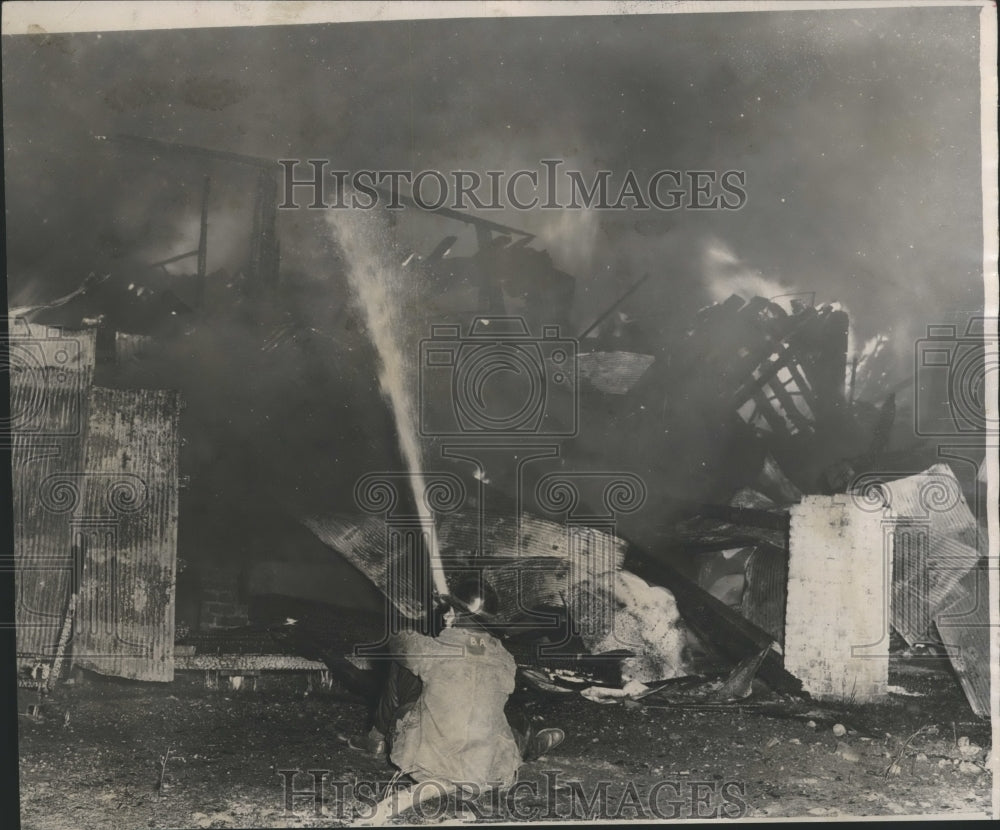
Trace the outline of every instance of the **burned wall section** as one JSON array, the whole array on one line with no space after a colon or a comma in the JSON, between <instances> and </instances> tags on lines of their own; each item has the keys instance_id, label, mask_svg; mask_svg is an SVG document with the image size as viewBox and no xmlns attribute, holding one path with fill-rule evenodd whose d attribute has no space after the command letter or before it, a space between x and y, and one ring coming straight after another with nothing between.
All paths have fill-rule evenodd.
<instances>
[{"instance_id":1,"label":"burned wall section","mask_svg":"<svg viewBox=\"0 0 1000 830\"><path fill-rule=\"evenodd\" d=\"M19 657L23 665L55 668L48 680L54 683L67 653L77 664L125 677L162 680L172 679L174 564L176 555L177 423L179 400L175 393L140 390L112 390L94 386L97 345L96 331L65 331L27 322L23 317L14 319L3 360L10 372L14 472L16 617Z\"/></svg>"},{"instance_id":2,"label":"burned wall section","mask_svg":"<svg viewBox=\"0 0 1000 830\"><path fill-rule=\"evenodd\" d=\"M85 466L74 511L75 536L82 560L73 644L73 663L100 673L141 680L168 681L173 679L174 616L178 513L178 424L181 397L174 391L91 389Z\"/></svg>"},{"instance_id":3,"label":"burned wall section","mask_svg":"<svg viewBox=\"0 0 1000 830\"><path fill-rule=\"evenodd\" d=\"M82 471L88 414L88 396L93 377L95 358L94 332L64 332L43 326L28 325L24 320L13 320L3 362L9 366L13 480L14 560L16 591L17 652L19 656L47 658L53 657L79 568L73 550L71 517L64 508L66 500L74 494L58 481L61 473Z\"/></svg>"}]
</instances>

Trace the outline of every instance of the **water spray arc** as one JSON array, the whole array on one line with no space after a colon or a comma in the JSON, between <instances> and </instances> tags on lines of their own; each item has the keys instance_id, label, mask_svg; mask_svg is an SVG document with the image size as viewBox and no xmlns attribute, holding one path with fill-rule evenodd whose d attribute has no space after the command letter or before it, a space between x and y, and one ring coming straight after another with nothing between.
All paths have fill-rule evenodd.
<instances>
[{"instance_id":1,"label":"water spray arc","mask_svg":"<svg viewBox=\"0 0 1000 830\"><path fill-rule=\"evenodd\" d=\"M415 375L411 362L407 361L404 345L406 328L403 314L406 304L401 301L401 292L406 280L402 270L386 253L386 247L380 238L377 218L364 212L349 211L327 218L345 258L348 281L362 311L371 341L378 355L380 388L390 406L396 425L400 451L409 472L415 506L423 526L428 529L428 555L433 583L438 596L448 592L434 525L434 516L425 500L426 485L418 436L413 381Z\"/></svg>"}]
</instances>

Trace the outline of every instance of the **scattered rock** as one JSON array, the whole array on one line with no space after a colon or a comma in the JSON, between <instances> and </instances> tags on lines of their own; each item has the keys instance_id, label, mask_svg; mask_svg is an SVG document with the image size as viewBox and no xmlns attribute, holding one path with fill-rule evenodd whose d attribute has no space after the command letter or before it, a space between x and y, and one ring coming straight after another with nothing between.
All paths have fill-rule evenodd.
<instances>
[{"instance_id":1,"label":"scattered rock","mask_svg":"<svg viewBox=\"0 0 1000 830\"><path fill-rule=\"evenodd\" d=\"M965 744L961 743L959 745L959 753L965 757L973 757L978 755L982 751L981 747L973 743L971 743L966 740Z\"/></svg>"},{"instance_id":2,"label":"scattered rock","mask_svg":"<svg viewBox=\"0 0 1000 830\"><path fill-rule=\"evenodd\" d=\"M801 743L800 739L796 738L793 738L789 739L788 743L794 745L800 745Z\"/></svg>"},{"instance_id":3,"label":"scattered rock","mask_svg":"<svg viewBox=\"0 0 1000 830\"><path fill-rule=\"evenodd\" d=\"M813 720L809 720L806 725L810 728L812 729L816 729L817 725L815 721Z\"/></svg>"},{"instance_id":4,"label":"scattered rock","mask_svg":"<svg viewBox=\"0 0 1000 830\"><path fill-rule=\"evenodd\" d=\"M845 743L839 741L835 754L844 760L855 764L861 760L861 755L854 749Z\"/></svg>"},{"instance_id":5,"label":"scattered rock","mask_svg":"<svg viewBox=\"0 0 1000 830\"><path fill-rule=\"evenodd\" d=\"M900 776L902 773L902 768L898 763L894 762L887 768L887 774L891 776Z\"/></svg>"},{"instance_id":6,"label":"scattered rock","mask_svg":"<svg viewBox=\"0 0 1000 830\"><path fill-rule=\"evenodd\" d=\"M847 731L845 727L841 724L837 723L832 728L833 734L837 737L843 737Z\"/></svg>"},{"instance_id":7,"label":"scattered rock","mask_svg":"<svg viewBox=\"0 0 1000 830\"><path fill-rule=\"evenodd\" d=\"M927 762L928 758L925 752L919 752L915 757L916 761L921 762Z\"/></svg>"},{"instance_id":8,"label":"scattered rock","mask_svg":"<svg viewBox=\"0 0 1000 830\"><path fill-rule=\"evenodd\" d=\"M776 737L771 737L768 741L765 746L766 750L772 748L780 743L780 739Z\"/></svg>"},{"instance_id":9,"label":"scattered rock","mask_svg":"<svg viewBox=\"0 0 1000 830\"><path fill-rule=\"evenodd\" d=\"M966 761L961 761L958 766L958 770L964 774L975 775L979 775L984 771L983 768L976 764Z\"/></svg>"},{"instance_id":10,"label":"scattered rock","mask_svg":"<svg viewBox=\"0 0 1000 830\"><path fill-rule=\"evenodd\" d=\"M970 742L969 738L966 736L960 736L957 740L957 745L960 751L964 748L969 746Z\"/></svg>"}]
</instances>

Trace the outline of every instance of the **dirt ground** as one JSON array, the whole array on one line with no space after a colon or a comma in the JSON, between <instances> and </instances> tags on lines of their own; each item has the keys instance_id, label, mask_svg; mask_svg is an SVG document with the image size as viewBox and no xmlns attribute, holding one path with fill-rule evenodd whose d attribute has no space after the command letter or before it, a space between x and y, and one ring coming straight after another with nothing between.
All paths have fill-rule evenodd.
<instances>
[{"instance_id":1,"label":"dirt ground","mask_svg":"<svg viewBox=\"0 0 1000 830\"><path fill-rule=\"evenodd\" d=\"M576 695L524 694L528 711L543 724L563 727L568 738L547 756L523 766L515 791L460 800L432 798L392 823L431 824L443 822L661 818L969 814L983 816L990 810L989 726L971 713L955 680L941 662L893 660L891 682L920 696L894 694L879 706L820 706L759 693L741 705L670 704L652 697L630 704L596 704ZM133 683L77 673L74 682L60 686L41 702L39 714L26 714L38 694L22 689L18 706L22 826L27 829L336 826L368 819L394 772L386 762L349 749L345 739L363 729L368 704L341 688L315 689L305 675L263 676L254 688L208 690L201 673L180 673L172 685ZM295 789L307 790L322 777L323 795L318 816L313 796L292 796L289 812L284 785L289 770L322 771L294 776ZM838 722L848 731L838 738L832 728Z\"/></svg>"}]
</instances>

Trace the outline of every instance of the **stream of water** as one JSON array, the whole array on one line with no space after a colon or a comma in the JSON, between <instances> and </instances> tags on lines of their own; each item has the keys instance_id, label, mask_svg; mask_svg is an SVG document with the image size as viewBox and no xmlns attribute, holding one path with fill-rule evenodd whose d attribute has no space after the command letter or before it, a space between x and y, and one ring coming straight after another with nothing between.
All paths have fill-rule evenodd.
<instances>
[{"instance_id":1,"label":"stream of water","mask_svg":"<svg viewBox=\"0 0 1000 830\"><path fill-rule=\"evenodd\" d=\"M407 343L406 298L410 293L402 266L393 260L377 217L363 211L348 210L329 215L328 219L347 262L347 276L362 309L370 338L379 356L379 382L382 393L389 403L395 420L400 450L409 472L414 501L422 524L428 529L428 551L433 581L439 594L447 594L447 588L439 553L433 515L424 499L425 485L416 421L414 351L417 345Z\"/></svg>"}]
</instances>

